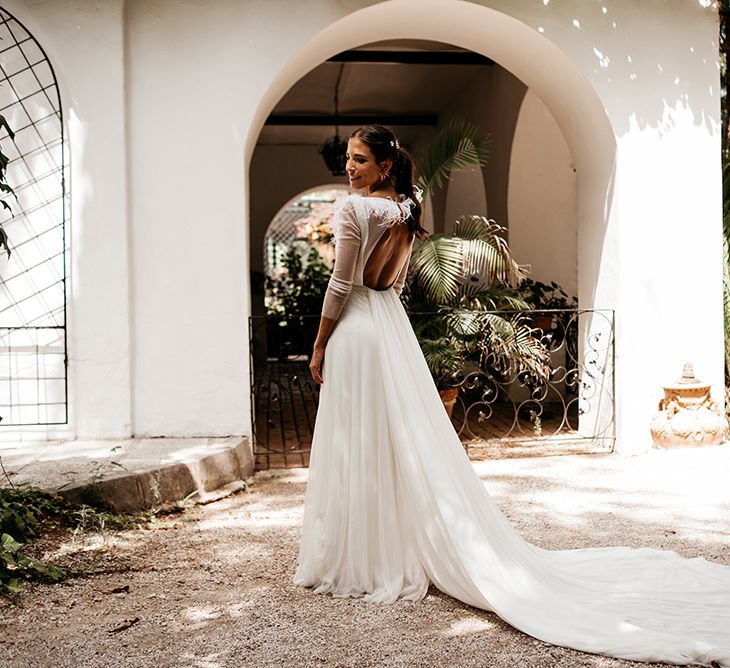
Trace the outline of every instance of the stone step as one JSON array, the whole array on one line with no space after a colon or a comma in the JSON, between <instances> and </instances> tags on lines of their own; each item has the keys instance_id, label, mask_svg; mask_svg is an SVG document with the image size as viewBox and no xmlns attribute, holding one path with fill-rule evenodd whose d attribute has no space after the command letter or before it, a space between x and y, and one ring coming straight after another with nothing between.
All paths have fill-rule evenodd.
<instances>
[{"instance_id":1,"label":"stone step","mask_svg":"<svg viewBox=\"0 0 730 668\"><path fill-rule=\"evenodd\" d=\"M60 493L70 499L92 503L101 503L116 511L132 511L171 504L189 498L194 501L208 501L244 487L246 478L253 474L254 462L251 444L246 437L221 438L164 438L97 441L79 441L0 444L0 456L7 476L0 474L0 486L10 485L8 478L15 485L25 483Z\"/></svg>"}]
</instances>

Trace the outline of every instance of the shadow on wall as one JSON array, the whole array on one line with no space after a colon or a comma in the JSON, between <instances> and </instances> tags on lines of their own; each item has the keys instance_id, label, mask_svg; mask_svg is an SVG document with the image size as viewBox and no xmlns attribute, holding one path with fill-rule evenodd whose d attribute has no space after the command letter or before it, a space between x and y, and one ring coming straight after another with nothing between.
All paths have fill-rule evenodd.
<instances>
[{"instance_id":1,"label":"shadow on wall","mask_svg":"<svg viewBox=\"0 0 730 668\"><path fill-rule=\"evenodd\" d=\"M692 114L694 124L704 126L710 134L715 134L719 126L720 84L719 75L719 37L699 42L692 31L685 30L689 18L717 22L717 11L710 0L695 0L685 3L660 2L655 12L662 15L660 20L647 22L645 13L628 11L625 3L611 0L595 3L582 3L578 18L567 18L556 0L542 0L545 13L545 22L537 30L549 39L560 23L568 22L574 30L586 33L586 39L576 41L571 56L578 63L588 63L592 75L591 80L601 98L611 100L610 118L615 134L620 137L634 129L655 128L661 132L675 126L675 114L685 110ZM706 76L697 77L697 72L709 68L717 69L717 85L706 87ZM657 50L657 44L661 44L664 50ZM694 3L696 9L687 8Z\"/></svg>"}]
</instances>

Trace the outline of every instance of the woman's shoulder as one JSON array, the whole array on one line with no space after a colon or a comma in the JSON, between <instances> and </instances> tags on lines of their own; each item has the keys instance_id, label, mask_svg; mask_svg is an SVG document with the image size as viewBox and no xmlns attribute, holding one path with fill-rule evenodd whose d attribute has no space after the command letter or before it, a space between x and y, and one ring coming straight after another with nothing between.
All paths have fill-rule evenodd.
<instances>
[{"instance_id":1,"label":"woman's shoulder","mask_svg":"<svg viewBox=\"0 0 730 668\"><path fill-rule=\"evenodd\" d=\"M375 196L362 198L369 210L371 220L381 227L387 227L397 223L402 223L406 221L411 214L411 210L414 205L413 200L403 195L399 195L399 200L387 197L377 197Z\"/></svg>"},{"instance_id":2,"label":"woman's shoulder","mask_svg":"<svg viewBox=\"0 0 730 668\"><path fill-rule=\"evenodd\" d=\"M334 202L334 212L340 216L356 216L359 211L370 220L375 222L379 225L390 225L396 222L403 222L409 216L414 203L412 199L400 194L398 200L389 197L371 196L365 196L358 194L348 194L340 197Z\"/></svg>"},{"instance_id":3,"label":"woman's shoulder","mask_svg":"<svg viewBox=\"0 0 730 668\"><path fill-rule=\"evenodd\" d=\"M361 195L356 193L351 193L342 196L337 199L334 204L334 211L340 213L349 213L356 214L359 209L362 213L373 214L371 213L392 209L394 204L400 204L392 199L384 197L370 196Z\"/></svg>"},{"instance_id":4,"label":"woman's shoulder","mask_svg":"<svg viewBox=\"0 0 730 668\"><path fill-rule=\"evenodd\" d=\"M335 201L333 207L334 211L338 213L354 212L358 200L362 200L363 198L357 195L352 194L348 194L338 197Z\"/></svg>"}]
</instances>

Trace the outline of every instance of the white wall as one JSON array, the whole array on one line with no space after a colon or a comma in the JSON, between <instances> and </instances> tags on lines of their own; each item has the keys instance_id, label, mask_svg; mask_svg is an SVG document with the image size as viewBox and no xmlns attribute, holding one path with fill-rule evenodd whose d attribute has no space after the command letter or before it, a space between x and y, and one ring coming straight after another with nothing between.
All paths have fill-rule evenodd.
<instances>
[{"instance_id":1,"label":"white wall","mask_svg":"<svg viewBox=\"0 0 730 668\"><path fill-rule=\"evenodd\" d=\"M524 2L505 0L410 0L303 3L294 0L193 2L189 0L132 0L107 2L11 0L7 4L47 48L58 73L68 123L72 165L71 356L75 427L79 435L215 435L249 433L246 322L249 311L248 163L266 115L297 78L335 52L382 39L419 38L453 43L492 57L539 95L565 137L577 168L579 292L581 304L617 308L617 385L620 450L644 448L662 377L675 375L684 360L694 360L699 375L721 388L723 375L720 253L719 86L716 12L693 1L636 3L631 0Z\"/></svg>"},{"instance_id":2,"label":"white wall","mask_svg":"<svg viewBox=\"0 0 730 668\"><path fill-rule=\"evenodd\" d=\"M134 430L138 436L216 436L249 433L249 397L247 323L248 305L248 253L243 145L247 130L246 117L255 95L254 72L266 70L261 53L262 31L255 30L248 3L131 2L126 2L130 208L134 317L132 331L134 353L132 362Z\"/></svg>"},{"instance_id":3,"label":"white wall","mask_svg":"<svg viewBox=\"0 0 730 668\"><path fill-rule=\"evenodd\" d=\"M476 167L458 172L450 179L447 187L444 218L445 224L445 231L449 232L453 230L453 225L457 218L463 215L476 215L487 216L487 203L485 187L481 169Z\"/></svg>"},{"instance_id":4,"label":"white wall","mask_svg":"<svg viewBox=\"0 0 730 668\"><path fill-rule=\"evenodd\" d=\"M514 137L509 174L509 192L510 246L519 263L531 265L530 278L547 283L555 280L570 296L577 295L578 289L577 265L576 176L571 153L555 120L537 95L528 90L521 107Z\"/></svg>"}]
</instances>

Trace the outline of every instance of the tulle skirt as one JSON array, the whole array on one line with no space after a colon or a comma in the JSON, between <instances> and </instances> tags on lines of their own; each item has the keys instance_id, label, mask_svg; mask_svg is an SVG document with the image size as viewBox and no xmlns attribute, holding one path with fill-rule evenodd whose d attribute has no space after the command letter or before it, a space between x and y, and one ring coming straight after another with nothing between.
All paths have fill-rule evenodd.
<instances>
[{"instance_id":1,"label":"tulle skirt","mask_svg":"<svg viewBox=\"0 0 730 668\"><path fill-rule=\"evenodd\" d=\"M326 348L322 387L312 449L296 583L338 596L361 596L370 602L391 603L400 598L419 600L430 582L446 593L470 605L494 612L516 628L544 641L585 651L635 660L730 665L730 568L698 558L686 560L673 552L619 547L548 552L528 543L511 527L474 471L445 412L402 304L393 290L377 291L355 286Z\"/></svg>"}]
</instances>

